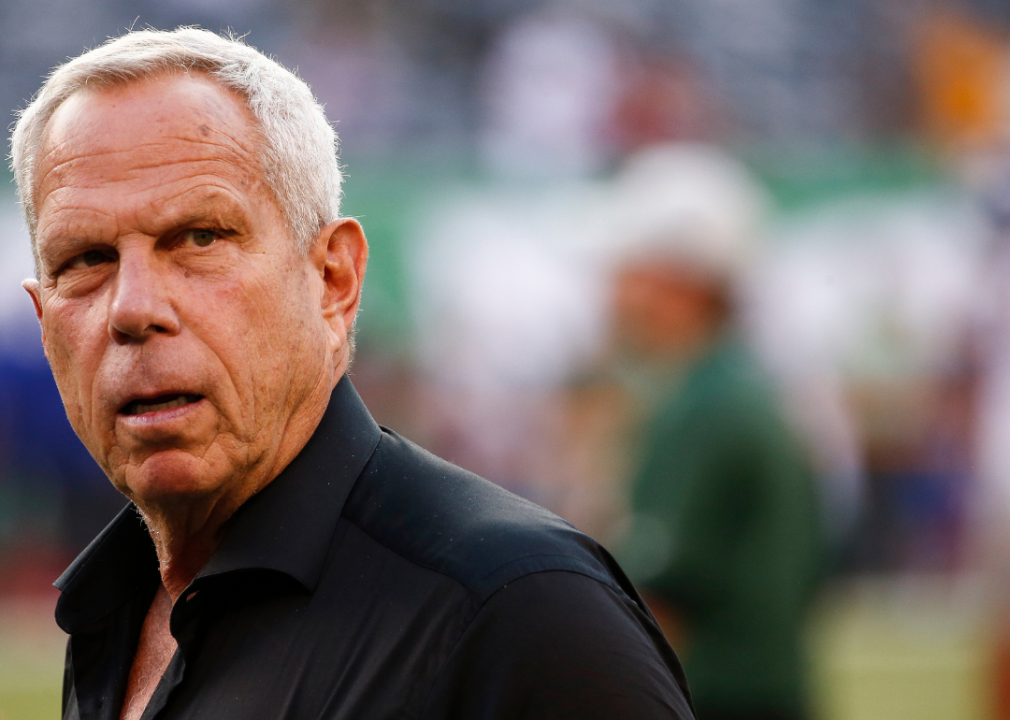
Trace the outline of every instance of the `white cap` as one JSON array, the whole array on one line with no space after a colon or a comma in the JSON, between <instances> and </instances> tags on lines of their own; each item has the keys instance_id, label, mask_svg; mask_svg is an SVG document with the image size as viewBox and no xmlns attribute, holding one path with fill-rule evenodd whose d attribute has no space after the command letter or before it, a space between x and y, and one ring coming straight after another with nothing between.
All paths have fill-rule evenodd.
<instances>
[{"instance_id":1,"label":"white cap","mask_svg":"<svg viewBox=\"0 0 1010 720\"><path fill-rule=\"evenodd\" d=\"M610 206L603 210L604 219L601 229L606 234L615 260L626 261L634 259L653 260L667 258L705 276L728 280L736 276L748 263L757 247L761 225L770 204L768 194L744 165L716 146L698 143L672 143L648 147L632 156L614 180Z\"/></svg>"}]
</instances>

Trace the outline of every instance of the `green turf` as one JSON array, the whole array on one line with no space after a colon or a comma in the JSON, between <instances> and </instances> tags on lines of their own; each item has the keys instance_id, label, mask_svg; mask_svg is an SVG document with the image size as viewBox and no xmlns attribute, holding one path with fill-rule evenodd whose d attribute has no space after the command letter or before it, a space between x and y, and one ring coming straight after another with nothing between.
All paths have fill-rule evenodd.
<instances>
[{"instance_id":1,"label":"green turf","mask_svg":"<svg viewBox=\"0 0 1010 720\"><path fill-rule=\"evenodd\" d=\"M5 720L56 720L60 715L62 673L65 642L65 635L53 623L51 598L40 600L25 599L0 602L0 719Z\"/></svg>"}]
</instances>

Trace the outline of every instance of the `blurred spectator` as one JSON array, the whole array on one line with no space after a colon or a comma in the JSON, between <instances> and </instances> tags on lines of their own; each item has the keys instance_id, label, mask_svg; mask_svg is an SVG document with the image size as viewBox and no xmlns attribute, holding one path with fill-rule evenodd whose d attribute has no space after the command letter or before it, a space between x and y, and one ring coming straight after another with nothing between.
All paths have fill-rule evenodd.
<instances>
[{"instance_id":1,"label":"blurred spectator","mask_svg":"<svg viewBox=\"0 0 1010 720\"><path fill-rule=\"evenodd\" d=\"M799 718L805 715L802 638L808 606L823 566L820 510L808 458L780 414L775 397L754 360L733 331L733 279L748 262L764 199L742 166L712 147L674 144L642 151L618 179L612 233L623 244L614 293L614 323L619 352L638 368L653 405L632 490L633 515L619 557L684 658L700 720L731 718Z\"/></svg>"}]
</instances>

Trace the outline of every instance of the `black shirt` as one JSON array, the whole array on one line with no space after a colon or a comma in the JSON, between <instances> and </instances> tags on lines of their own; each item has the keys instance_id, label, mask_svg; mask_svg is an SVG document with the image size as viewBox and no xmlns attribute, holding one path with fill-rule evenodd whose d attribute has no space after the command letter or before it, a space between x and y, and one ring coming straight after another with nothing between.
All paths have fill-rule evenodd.
<instances>
[{"instance_id":1,"label":"black shirt","mask_svg":"<svg viewBox=\"0 0 1010 720\"><path fill-rule=\"evenodd\" d=\"M692 718L681 667L643 603L606 551L556 516L434 456L375 424L346 377L337 385L321 423L303 450L271 484L244 504L232 518L220 547L173 608L170 627L179 647L144 713L144 719L413 718L503 719L508 718ZM136 508L131 505L88 547L56 583L62 594L56 609L57 622L69 635L64 688L64 718L118 720L141 625L159 582L156 551Z\"/></svg>"}]
</instances>

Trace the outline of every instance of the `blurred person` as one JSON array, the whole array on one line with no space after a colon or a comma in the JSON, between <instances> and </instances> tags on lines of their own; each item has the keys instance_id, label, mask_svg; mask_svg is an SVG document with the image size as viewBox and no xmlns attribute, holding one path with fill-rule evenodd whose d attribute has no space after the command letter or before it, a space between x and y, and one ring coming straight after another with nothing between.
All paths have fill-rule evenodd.
<instances>
[{"instance_id":1,"label":"blurred person","mask_svg":"<svg viewBox=\"0 0 1010 720\"><path fill-rule=\"evenodd\" d=\"M554 516L376 426L346 375L368 246L359 223L339 216L340 177L333 131L305 83L249 46L198 29L131 32L58 67L19 119L12 136L12 161L36 259L36 278L25 281L41 326L44 347L71 424L111 481L131 502L58 580L57 623L69 633L64 696L64 718L225 717L693 718L680 664L636 591L603 548Z\"/></svg>"},{"instance_id":2,"label":"blurred person","mask_svg":"<svg viewBox=\"0 0 1010 720\"><path fill-rule=\"evenodd\" d=\"M802 641L805 617L820 570L822 533L813 476L806 455L778 410L777 399L753 357L734 333L733 280L747 263L763 206L761 193L744 168L719 150L701 145L668 145L650 148L636 155L616 182L614 219L607 225L621 248L614 287L613 320L618 349L634 366L651 408L631 489L632 518L619 557L674 644L683 651L700 720L759 718L781 720L804 717Z\"/></svg>"}]
</instances>

